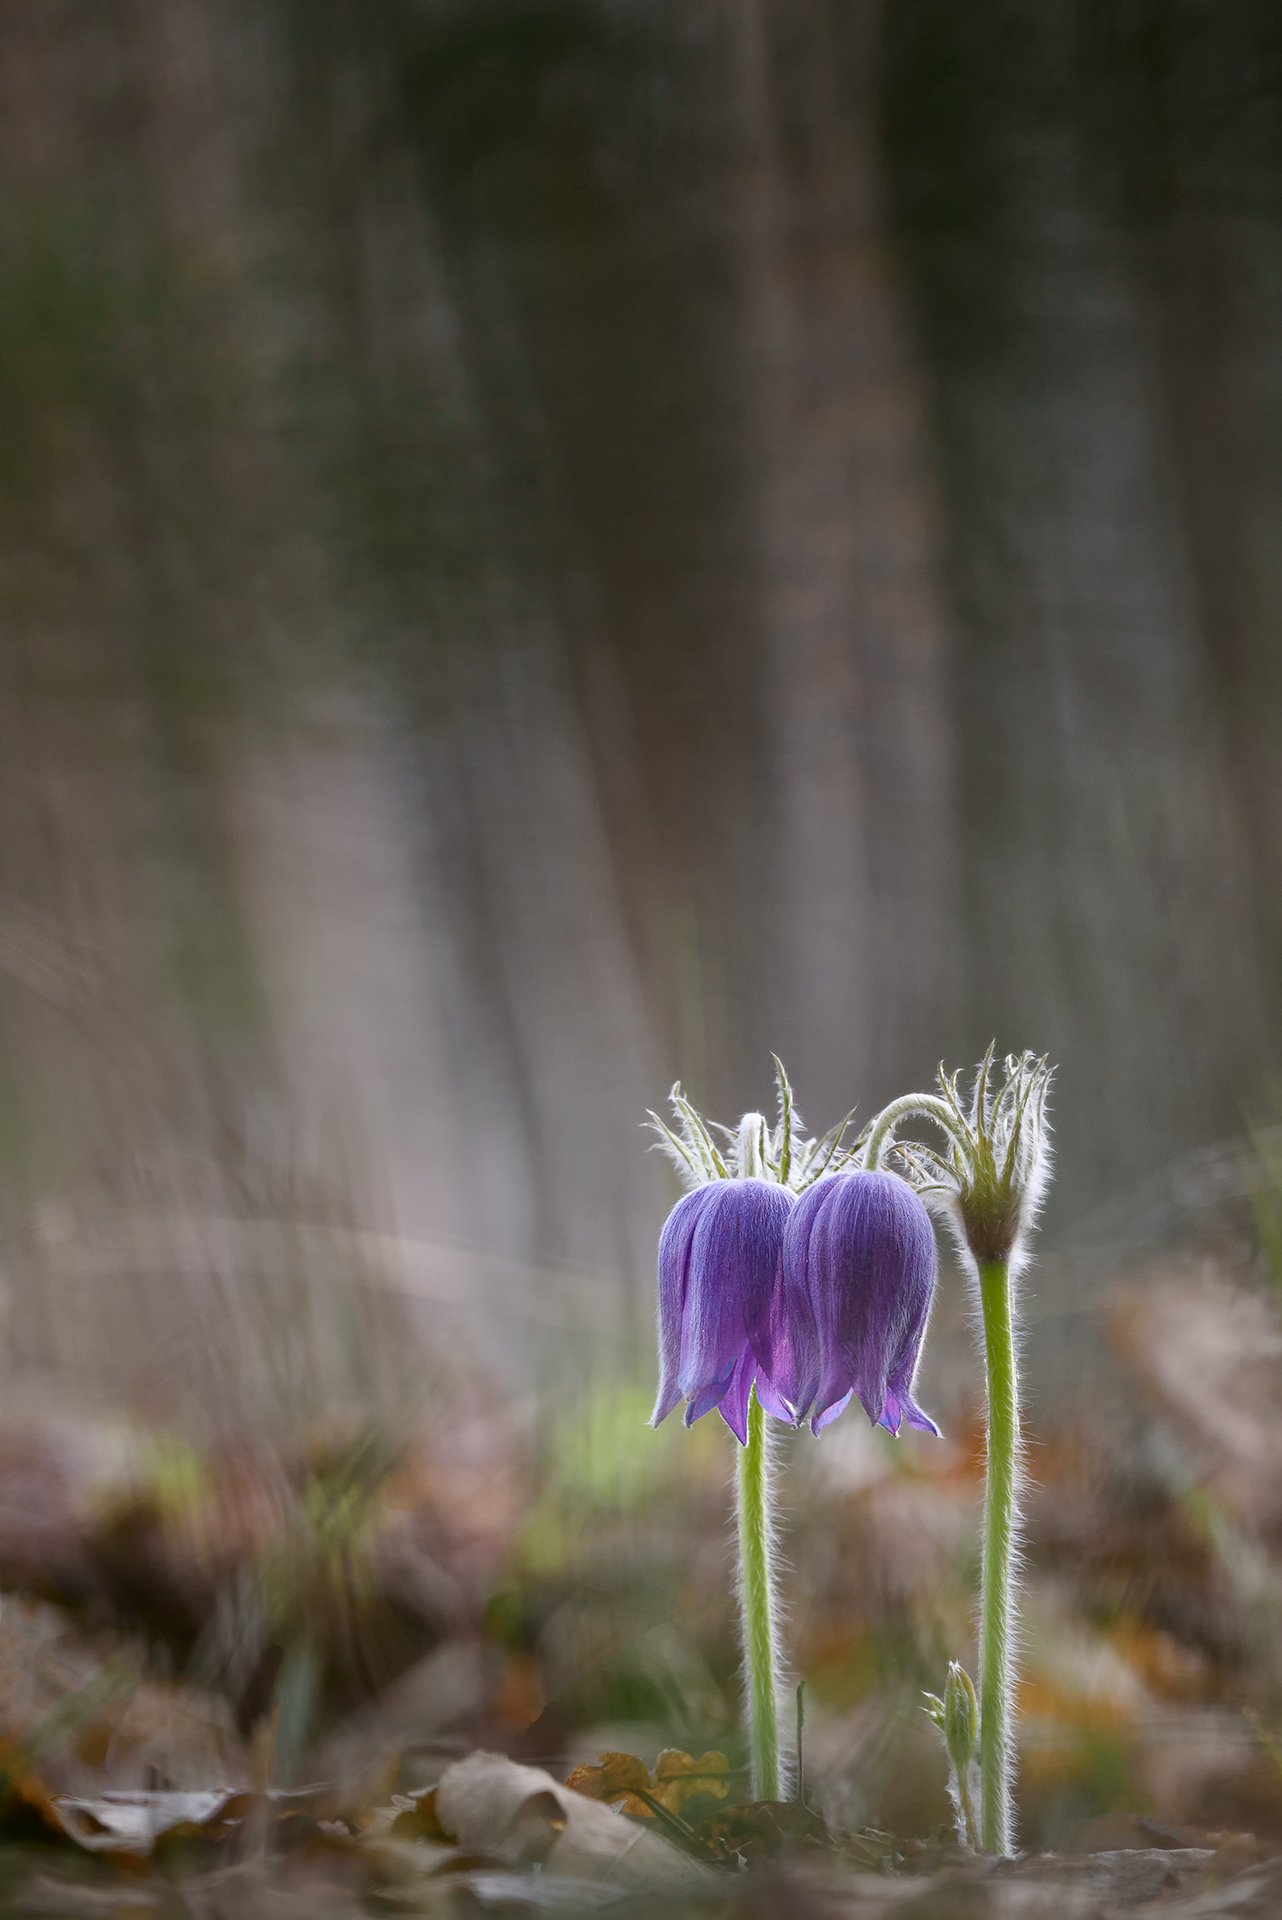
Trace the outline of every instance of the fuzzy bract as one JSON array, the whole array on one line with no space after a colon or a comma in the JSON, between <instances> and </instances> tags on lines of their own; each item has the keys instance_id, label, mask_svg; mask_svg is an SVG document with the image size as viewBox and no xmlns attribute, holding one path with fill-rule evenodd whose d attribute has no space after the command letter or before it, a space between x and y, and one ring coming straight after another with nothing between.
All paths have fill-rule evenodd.
<instances>
[{"instance_id":1,"label":"fuzzy bract","mask_svg":"<svg viewBox=\"0 0 1282 1920\"><path fill-rule=\"evenodd\" d=\"M748 1409L753 1386L764 1409L788 1422L793 1416L759 1366L762 1351L789 1353L790 1345L783 1322L782 1243L795 1197L783 1187L761 1179L714 1179L680 1199L664 1226L658 1250L660 1384L651 1424L658 1425L684 1398L687 1425L717 1407L741 1444L746 1444Z\"/></svg>"},{"instance_id":2,"label":"fuzzy bract","mask_svg":"<svg viewBox=\"0 0 1282 1920\"><path fill-rule=\"evenodd\" d=\"M930 1218L922 1202L904 1180L889 1172L849 1171L823 1178L800 1196L784 1233L782 1307L757 1342L757 1358L781 1400L801 1419L809 1417L816 1434L839 1415L853 1395L872 1420L896 1435L903 1423L935 1434L939 1430L913 1399L913 1382L937 1282L937 1251ZM785 1335L779 1344L769 1336L777 1329Z\"/></svg>"},{"instance_id":3,"label":"fuzzy bract","mask_svg":"<svg viewBox=\"0 0 1282 1920\"><path fill-rule=\"evenodd\" d=\"M893 1145L921 1197L949 1224L965 1262L1003 1261L1015 1273L1022 1268L1050 1175L1052 1137L1046 1108L1054 1070L1047 1059L1028 1053L1007 1057L999 1070L992 1045L976 1069L970 1097L963 1096L959 1075L938 1070L938 1094L910 1095L892 1105L874 1124L867 1151L885 1153L893 1140L896 1112L934 1119L946 1136L942 1154L915 1142Z\"/></svg>"}]
</instances>

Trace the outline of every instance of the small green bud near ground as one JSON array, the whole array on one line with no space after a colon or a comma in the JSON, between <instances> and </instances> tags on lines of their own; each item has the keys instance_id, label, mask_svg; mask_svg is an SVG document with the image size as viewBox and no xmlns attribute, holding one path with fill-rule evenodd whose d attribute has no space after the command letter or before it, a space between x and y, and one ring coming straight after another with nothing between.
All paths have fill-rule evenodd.
<instances>
[{"instance_id":1,"label":"small green bud near ground","mask_svg":"<svg viewBox=\"0 0 1282 1920\"><path fill-rule=\"evenodd\" d=\"M968 1673L956 1662L950 1662L943 1703L943 1729L949 1754L960 1771L974 1758L979 1742L979 1704L974 1685Z\"/></svg>"},{"instance_id":2,"label":"small green bud near ground","mask_svg":"<svg viewBox=\"0 0 1282 1920\"><path fill-rule=\"evenodd\" d=\"M927 1694L925 1710L941 1731L950 1764L949 1792L953 1803L959 1839L962 1845L978 1851L980 1840L976 1809L979 1791L980 1709L975 1687L968 1673L955 1661L950 1663L943 1697Z\"/></svg>"}]
</instances>

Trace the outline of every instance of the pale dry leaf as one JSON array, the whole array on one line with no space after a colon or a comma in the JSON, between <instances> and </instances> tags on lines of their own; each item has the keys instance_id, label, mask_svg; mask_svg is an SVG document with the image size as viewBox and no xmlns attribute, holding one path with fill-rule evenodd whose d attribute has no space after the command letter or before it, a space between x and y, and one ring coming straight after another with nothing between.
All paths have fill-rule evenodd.
<instances>
[{"instance_id":1,"label":"pale dry leaf","mask_svg":"<svg viewBox=\"0 0 1282 1920\"><path fill-rule=\"evenodd\" d=\"M69 1838L88 1851L146 1857L160 1840L182 1832L219 1834L229 1822L242 1818L249 1796L235 1790L139 1792L110 1792L97 1796L56 1796L47 1802L46 1813Z\"/></svg>"},{"instance_id":2,"label":"pale dry leaf","mask_svg":"<svg viewBox=\"0 0 1282 1920\"><path fill-rule=\"evenodd\" d=\"M541 1769L521 1765L501 1755L481 1752L469 1756L448 1769L437 1788L436 1807L441 1826L463 1847L517 1861L545 1860L557 1876L691 1889L707 1884L708 1870L681 1853L659 1835L644 1830L609 1807L572 1791Z\"/></svg>"}]
</instances>

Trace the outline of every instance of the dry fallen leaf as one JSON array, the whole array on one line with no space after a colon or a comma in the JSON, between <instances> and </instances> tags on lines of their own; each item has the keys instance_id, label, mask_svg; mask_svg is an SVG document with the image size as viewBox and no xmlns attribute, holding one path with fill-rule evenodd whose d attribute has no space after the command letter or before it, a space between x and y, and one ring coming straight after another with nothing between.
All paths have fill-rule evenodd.
<instances>
[{"instance_id":1,"label":"dry fallen leaf","mask_svg":"<svg viewBox=\"0 0 1282 1920\"><path fill-rule=\"evenodd\" d=\"M255 1822L280 1848L315 1836L326 1823L333 1823L347 1814L346 1797L340 1790L325 1787L255 1791L230 1787L206 1790L105 1790L96 1794L52 1793L37 1771L18 1768L9 1774L4 1819L28 1827L35 1821L85 1851L129 1862L142 1862L171 1841L196 1839L219 1844Z\"/></svg>"},{"instance_id":2,"label":"dry fallen leaf","mask_svg":"<svg viewBox=\"0 0 1282 1920\"><path fill-rule=\"evenodd\" d=\"M643 1761L634 1755L610 1751L600 1753L597 1766L582 1765L573 1770L566 1783L569 1788L636 1818L653 1819L660 1817L660 1810L681 1818L690 1803L702 1797L718 1803L727 1800L732 1780L726 1755L712 1750L696 1758L680 1749L666 1749L658 1755L652 1775Z\"/></svg>"},{"instance_id":3,"label":"dry fallen leaf","mask_svg":"<svg viewBox=\"0 0 1282 1920\"><path fill-rule=\"evenodd\" d=\"M110 1792L88 1798L64 1795L45 1798L37 1805L43 1819L87 1851L116 1854L140 1859L149 1856L160 1841L199 1834L216 1840L242 1821L253 1796L234 1790L152 1792Z\"/></svg>"},{"instance_id":4,"label":"dry fallen leaf","mask_svg":"<svg viewBox=\"0 0 1282 1920\"><path fill-rule=\"evenodd\" d=\"M622 1811L642 1818L650 1811L637 1796L638 1792L651 1790L650 1771L639 1757L626 1753L606 1751L599 1754L597 1766L584 1764L574 1768L566 1782L567 1787L593 1800L620 1807Z\"/></svg>"},{"instance_id":5,"label":"dry fallen leaf","mask_svg":"<svg viewBox=\"0 0 1282 1920\"><path fill-rule=\"evenodd\" d=\"M730 1790L730 1768L726 1755L717 1751L709 1751L696 1758L678 1749L667 1749L660 1753L655 1763L651 1796L672 1813L680 1815L692 1800L702 1796L721 1802L727 1801Z\"/></svg>"},{"instance_id":6,"label":"dry fallen leaf","mask_svg":"<svg viewBox=\"0 0 1282 1920\"><path fill-rule=\"evenodd\" d=\"M437 1810L437 1789L431 1789L412 1795L397 1803L397 1809L386 1830L391 1837L398 1840L428 1841L439 1843L447 1838L441 1827Z\"/></svg>"},{"instance_id":7,"label":"dry fallen leaf","mask_svg":"<svg viewBox=\"0 0 1282 1920\"><path fill-rule=\"evenodd\" d=\"M708 1871L656 1834L628 1820L613 1809L555 1781L550 1774L494 1754L476 1753L450 1767L436 1789L436 1815L442 1829L467 1850L494 1854L510 1862L544 1861L558 1876L690 1889L705 1884Z\"/></svg>"}]
</instances>

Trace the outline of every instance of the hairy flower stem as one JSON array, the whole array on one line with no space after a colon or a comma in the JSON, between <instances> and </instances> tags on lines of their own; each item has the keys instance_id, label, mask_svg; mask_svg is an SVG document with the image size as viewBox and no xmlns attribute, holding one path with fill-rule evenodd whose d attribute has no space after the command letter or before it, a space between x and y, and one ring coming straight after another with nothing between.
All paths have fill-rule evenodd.
<instances>
[{"instance_id":1,"label":"hairy flower stem","mask_svg":"<svg viewBox=\"0 0 1282 1920\"><path fill-rule=\"evenodd\" d=\"M979 1828L968 1771L956 1775L955 1782L959 1836L963 1845L975 1851L980 1851Z\"/></svg>"},{"instance_id":2,"label":"hairy flower stem","mask_svg":"<svg viewBox=\"0 0 1282 1920\"><path fill-rule=\"evenodd\" d=\"M753 1796L760 1801L779 1800L782 1788L778 1701L779 1654L775 1596L771 1562L773 1533L770 1474L765 1416L753 1389L749 1402L747 1444L739 1450L739 1495L738 1502L741 1614L749 1724Z\"/></svg>"},{"instance_id":3,"label":"hairy flower stem","mask_svg":"<svg viewBox=\"0 0 1282 1920\"><path fill-rule=\"evenodd\" d=\"M894 1101L878 1115L865 1143L861 1163L868 1170L879 1170L894 1139L895 1131L902 1119L919 1116L933 1120L950 1138L966 1150L969 1143L958 1116L943 1099L931 1094L913 1093Z\"/></svg>"},{"instance_id":4,"label":"hairy flower stem","mask_svg":"<svg viewBox=\"0 0 1282 1920\"><path fill-rule=\"evenodd\" d=\"M980 1748L981 1844L989 1852L1008 1854L1014 1845L1012 1804L1014 1683L1015 1573L1018 1468L1020 1433L1012 1294L1008 1261L994 1259L977 1262L985 1350L988 1413L980 1634Z\"/></svg>"}]
</instances>

